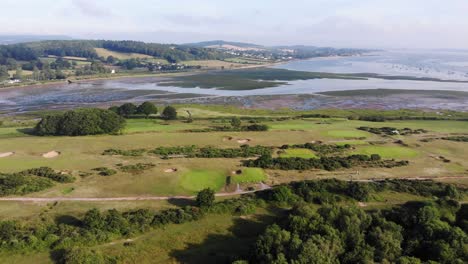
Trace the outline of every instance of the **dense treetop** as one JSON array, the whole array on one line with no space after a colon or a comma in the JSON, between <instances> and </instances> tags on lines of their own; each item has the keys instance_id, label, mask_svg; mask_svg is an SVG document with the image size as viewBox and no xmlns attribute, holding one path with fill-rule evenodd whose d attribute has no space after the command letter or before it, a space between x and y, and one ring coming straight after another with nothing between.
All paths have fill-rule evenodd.
<instances>
[{"instance_id":1,"label":"dense treetop","mask_svg":"<svg viewBox=\"0 0 468 264\"><path fill-rule=\"evenodd\" d=\"M65 135L70 136L91 135L112 133L116 133L124 127L125 120L112 111L100 109L80 109L68 111L62 114L46 116L37 124L34 130L35 134L43 136L48 135Z\"/></svg>"}]
</instances>

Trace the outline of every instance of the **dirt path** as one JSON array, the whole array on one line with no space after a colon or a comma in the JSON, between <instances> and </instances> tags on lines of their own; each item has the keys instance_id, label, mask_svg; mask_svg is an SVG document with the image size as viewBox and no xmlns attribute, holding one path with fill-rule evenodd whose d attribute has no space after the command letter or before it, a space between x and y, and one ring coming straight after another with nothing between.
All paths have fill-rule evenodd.
<instances>
[{"instance_id":1,"label":"dirt path","mask_svg":"<svg viewBox=\"0 0 468 264\"><path fill-rule=\"evenodd\" d=\"M94 197L90 198L82 197L46 197L42 198L36 197L0 197L0 201L7 201L30 202L44 202L67 201L134 201L161 200L184 199L193 199L197 196L130 196L128 197ZM262 183L260 185L260 189L252 191L239 191L228 193L216 193L215 196L218 197L226 197L246 194L259 192L264 190L271 189L272 187ZM453 179L463 179L468 177L460 176L449 176L445 177L422 177L400 178L395 178L402 180L430 180ZM391 179L390 177L385 179L354 179L349 181L362 182L377 182Z\"/></svg>"},{"instance_id":2,"label":"dirt path","mask_svg":"<svg viewBox=\"0 0 468 264\"><path fill-rule=\"evenodd\" d=\"M197 196L131 196L127 197L95 197L91 198L81 197L46 197L42 198L34 197L0 197L0 201L8 201L31 202L44 202L67 201L138 201L157 200L188 199L195 199ZM214 195L217 197L225 197L253 193L272 188L263 184L262 189L253 191L245 191L229 193L218 193Z\"/></svg>"}]
</instances>

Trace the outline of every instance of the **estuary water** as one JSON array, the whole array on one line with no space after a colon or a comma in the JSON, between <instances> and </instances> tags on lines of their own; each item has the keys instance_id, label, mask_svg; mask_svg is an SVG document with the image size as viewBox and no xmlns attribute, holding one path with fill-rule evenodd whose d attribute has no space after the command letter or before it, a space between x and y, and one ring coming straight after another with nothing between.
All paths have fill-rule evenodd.
<instances>
[{"instance_id":1,"label":"estuary water","mask_svg":"<svg viewBox=\"0 0 468 264\"><path fill-rule=\"evenodd\" d=\"M260 95L302 94L312 94L320 92L365 89L397 89L420 90L448 90L468 92L468 83L422 81L370 79L366 80L344 80L322 79L291 81L284 85L264 89L233 91L214 89L188 88L161 86L157 85L168 80L158 77L147 77L143 78L128 78L109 80L100 80L69 84L58 84L29 87L0 89L0 112L17 112L35 110L47 108L66 108L70 107L128 101L140 101L157 98L186 98L204 96L237 96ZM427 77L449 80L459 80L468 81L468 51L419 51L399 50L375 52L361 56L316 58L302 61L295 61L275 66L275 68L316 72L347 73L373 73L389 75Z\"/></svg>"}]
</instances>

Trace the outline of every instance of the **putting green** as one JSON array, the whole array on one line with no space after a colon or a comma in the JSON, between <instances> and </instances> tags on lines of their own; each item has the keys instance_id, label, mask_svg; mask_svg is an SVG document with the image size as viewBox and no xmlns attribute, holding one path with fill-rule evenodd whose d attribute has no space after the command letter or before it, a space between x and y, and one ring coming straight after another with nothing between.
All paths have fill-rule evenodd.
<instances>
[{"instance_id":1,"label":"putting green","mask_svg":"<svg viewBox=\"0 0 468 264\"><path fill-rule=\"evenodd\" d=\"M258 168L243 168L241 174L237 175L231 177L233 183L258 183L263 181L266 180L266 176L264 171L262 169Z\"/></svg>"},{"instance_id":2,"label":"putting green","mask_svg":"<svg viewBox=\"0 0 468 264\"><path fill-rule=\"evenodd\" d=\"M195 192L199 191L206 188L210 188L216 191L220 189L225 185L226 179L226 173L222 171L210 170L192 170L182 175L180 182L180 184L184 189Z\"/></svg>"},{"instance_id":3,"label":"putting green","mask_svg":"<svg viewBox=\"0 0 468 264\"><path fill-rule=\"evenodd\" d=\"M415 150L406 147L394 146L365 146L361 147L357 147L359 148L351 154L363 154L365 155L378 154L383 158L411 158L415 157L419 155L419 152Z\"/></svg>"},{"instance_id":4,"label":"putting green","mask_svg":"<svg viewBox=\"0 0 468 264\"><path fill-rule=\"evenodd\" d=\"M356 130L333 130L329 131L326 131L325 134L326 136L336 138L367 138L370 134L367 133L367 132Z\"/></svg>"},{"instance_id":5,"label":"putting green","mask_svg":"<svg viewBox=\"0 0 468 264\"><path fill-rule=\"evenodd\" d=\"M317 157L313 151L308 149L299 148L295 148L293 149L288 149L284 150L284 153L280 154L281 157L288 158L293 157L309 159L312 158L317 158Z\"/></svg>"}]
</instances>

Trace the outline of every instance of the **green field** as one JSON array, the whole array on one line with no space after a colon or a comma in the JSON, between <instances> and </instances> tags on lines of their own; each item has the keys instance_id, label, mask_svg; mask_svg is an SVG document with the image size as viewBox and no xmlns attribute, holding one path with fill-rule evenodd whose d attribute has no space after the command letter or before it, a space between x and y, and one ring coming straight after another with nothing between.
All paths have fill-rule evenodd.
<instances>
[{"instance_id":1,"label":"green field","mask_svg":"<svg viewBox=\"0 0 468 264\"><path fill-rule=\"evenodd\" d=\"M369 134L365 132L361 131L353 130L333 130L325 132L327 133L325 134L330 137L337 138L351 139L358 138L365 138L369 136Z\"/></svg>"},{"instance_id":2,"label":"green field","mask_svg":"<svg viewBox=\"0 0 468 264\"><path fill-rule=\"evenodd\" d=\"M419 152L416 150L410 148L397 146L360 146L357 150L352 153L357 154L363 154L367 155L376 154L380 155L383 158L387 158L391 159L392 158L396 159L409 158L414 158L418 156Z\"/></svg>"},{"instance_id":3,"label":"green field","mask_svg":"<svg viewBox=\"0 0 468 264\"><path fill-rule=\"evenodd\" d=\"M38 137L24 134L25 125L32 124L30 120L34 115L21 117L20 121L5 117L4 127L0 127L0 153L15 152L12 156L0 158L1 172L14 172L42 166L48 166L57 170L70 171L77 177L77 182L70 184L59 184L49 190L34 194L30 196L50 197L64 195L72 197L105 197L151 195L191 195L196 191L205 187L221 190L232 171L238 170L242 158L230 159L226 158L208 159L186 158L165 160L153 155L144 155L139 157L107 156L102 155L103 151L110 148L126 150L139 149L150 149L162 146L213 146L219 148L238 148L242 139L249 139L248 144L279 147L286 144L290 145L321 141L322 143L339 145L350 144L354 148L343 154L379 154L385 159L404 159L410 161L410 166L390 169L384 168L369 168L360 170L360 178L409 177L417 175L436 177L436 176L465 175L467 164L465 143L438 140L422 143L421 139L468 132L468 122L454 121L404 120L399 121L371 122L338 118L294 118L277 120L275 116L291 116L292 111L244 110L231 107L185 105L179 107L180 116L187 117L186 109L190 111L195 119L193 123L187 123L182 120L172 121L165 121L158 119L129 119L122 135L110 135L75 137ZM267 171L264 175L257 170L241 168L246 178L260 179L268 184L273 184L306 178L327 177L348 178L348 171L321 172L310 174L293 171ZM260 118L257 122L267 124L271 130L264 132L186 132L193 129L201 130L215 126L229 125L230 116L241 116L243 124L248 124L250 118ZM361 126L375 127L390 126L400 128L425 129L430 132L426 134L392 137L385 137L357 130ZM154 163L156 167L137 175L133 175L119 171L116 165L120 163L126 165L141 163ZM301 149L287 149L282 157L292 157L315 158L315 154L309 150ZM92 169L98 167L107 167L118 171L116 175L105 177L97 175ZM60 152L59 156L48 159L41 156L43 154L54 150ZM168 168L178 168L176 173L164 173ZM407 146L393 144L397 140L402 140ZM442 156L452 162L444 163L438 156ZM88 176L80 177L81 173L92 173ZM349 138L365 138L360 140L345 140ZM331 110L322 113L332 114ZM242 177L232 176L238 180ZM381 115L389 115L386 111Z\"/></svg>"},{"instance_id":4,"label":"green field","mask_svg":"<svg viewBox=\"0 0 468 264\"><path fill-rule=\"evenodd\" d=\"M299 117L286 110L279 112L212 106L178 105L180 120L164 121L156 117L128 119L125 129L120 134L72 137L39 137L26 134L24 129L30 129L34 124L35 113L21 118L5 117L3 125L0 129L0 153L15 152L10 156L0 158L0 172L8 173L45 166L74 175L77 181L70 183L58 183L46 190L25 195L25 197L111 198L120 197L135 197L134 201L79 201L33 202L0 201L0 220L17 220L23 223L49 222L75 226L89 209L98 208L101 212L114 208L124 212L146 208L157 211L167 209L184 208L196 204L192 199L177 199L146 201L137 199L150 196L191 196L205 188L210 188L219 193L233 192L234 197L239 197L233 190L238 185L243 190L257 189L260 182L272 186L293 181L333 178L348 180L350 176L365 179L420 177L466 177L439 179L460 186L468 186L468 163L465 143L436 139L448 135L466 134L468 127L467 122L455 121L404 120L380 122L349 120L341 116L328 118ZM181 224L170 224L147 231L126 236L112 237L104 243L90 246L107 256L118 258L117 263L207 263L232 262L231 256L248 256L252 244L268 223L285 212L284 204L270 203L259 207L247 214L238 214L207 212L202 218ZM409 160L409 166L391 168L362 166L333 171L317 170L304 171L251 168L242 167L241 161L258 157L238 158L190 158L178 156L166 158L146 152L138 156L103 155L104 150L110 149L129 150L142 149L149 150L164 146L212 146L216 148L239 148L242 144L271 146L274 156L308 158L317 158L319 154L307 149L290 147L282 152L281 146L319 142L323 144L352 146L332 155L378 154L384 159ZM432 196L423 197L414 194L386 191L373 193L366 202L358 202L347 198L340 200L339 205L358 206L366 210L389 209L409 201L435 201ZM53 263L50 252L44 250L32 251L26 252L0 252L0 263ZM271 130L262 132L233 131L215 132L200 132L214 126L228 126L232 116L240 116L243 125L254 123L267 124ZM360 126L375 127L389 126L398 128L427 129L429 133L401 136L386 136L373 134L357 130ZM140 173L130 173L120 170L121 166L134 165L139 163L151 163L155 166ZM116 174L109 176L100 176L93 168L104 167L115 170ZM43 154L54 150L61 153L57 157L45 158ZM192 123L185 122L189 110L194 118ZM216 197L218 202L231 197ZM246 209L243 204L235 210ZM331 110L327 113L339 113Z\"/></svg>"},{"instance_id":5,"label":"green field","mask_svg":"<svg viewBox=\"0 0 468 264\"><path fill-rule=\"evenodd\" d=\"M95 48L96 52L97 52L98 56L106 58L109 56L112 56L120 60L123 60L135 58L145 59L149 58L153 58L153 57L148 55L136 53L128 53L112 51L107 49L101 48Z\"/></svg>"},{"instance_id":6,"label":"green field","mask_svg":"<svg viewBox=\"0 0 468 264\"><path fill-rule=\"evenodd\" d=\"M182 187L187 190L192 192L196 192L206 188L210 188L216 191L218 191L225 185L226 181L226 173L222 171L200 170L194 170L187 172L182 175L180 183Z\"/></svg>"},{"instance_id":7,"label":"green field","mask_svg":"<svg viewBox=\"0 0 468 264\"><path fill-rule=\"evenodd\" d=\"M315 158L319 157L311 150L307 149L302 149L295 148L291 149L288 149L284 150L284 153L281 153L280 156L285 158L289 158L294 157L310 159L311 158Z\"/></svg>"},{"instance_id":8,"label":"green field","mask_svg":"<svg viewBox=\"0 0 468 264\"><path fill-rule=\"evenodd\" d=\"M233 183L258 183L266 180L267 178L264 171L262 169L256 168L243 168L241 173L239 174L233 175L231 178Z\"/></svg>"}]
</instances>

